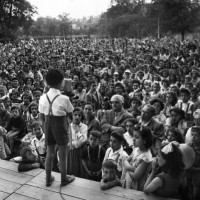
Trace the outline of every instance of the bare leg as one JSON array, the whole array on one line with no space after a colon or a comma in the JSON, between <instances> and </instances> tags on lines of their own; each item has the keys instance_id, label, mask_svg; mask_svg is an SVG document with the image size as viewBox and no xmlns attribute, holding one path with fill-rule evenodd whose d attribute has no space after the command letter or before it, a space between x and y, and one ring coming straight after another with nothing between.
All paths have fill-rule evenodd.
<instances>
[{"instance_id":1,"label":"bare leg","mask_svg":"<svg viewBox=\"0 0 200 200\"><path fill-rule=\"evenodd\" d=\"M50 180L51 176L51 172L53 167L54 156L55 152L55 145L47 145L47 153L45 165L46 177L47 180Z\"/></svg>"},{"instance_id":2,"label":"bare leg","mask_svg":"<svg viewBox=\"0 0 200 200\"><path fill-rule=\"evenodd\" d=\"M59 169L61 173L61 180L65 180L67 175L67 154L68 150L67 145L63 145L58 147L59 149L59 154L58 152L59 156Z\"/></svg>"},{"instance_id":3,"label":"bare leg","mask_svg":"<svg viewBox=\"0 0 200 200\"><path fill-rule=\"evenodd\" d=\"M132 189L132 179L130 175L130 172L128 172L127 171L125 180L126 184L126 188L131 189Z\"/></svg>"}]
</instances>

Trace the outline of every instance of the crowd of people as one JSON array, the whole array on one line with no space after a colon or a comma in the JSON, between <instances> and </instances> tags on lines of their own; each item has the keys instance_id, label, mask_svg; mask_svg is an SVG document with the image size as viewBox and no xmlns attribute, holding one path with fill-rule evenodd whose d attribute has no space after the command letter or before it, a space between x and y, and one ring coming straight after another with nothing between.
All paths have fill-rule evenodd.
<instances>
[{"instance_id":1,"label":"crowd of people","mask_svg":"<svg viewBox=\"0 0 200 200\"><path fill-rule=\"evenodd\" d=\"M19 172L41 167L46 169L47 180L46 185L50 186L54 179L51 175L52 168L61 172L61 185L66 185L74 180L74 176L99 181L102 190L117 186L152 193L160 196L184 199L200 199L200 40L186 40L181 42L173 38L164 38L159 40L152 38L141 39L107 39L37 40L21 41L17 43L0 44L0 159L6 159L12 161L19 162ZM190 150L191 155L186 159L180 147L182 145ZM67 144L67 150L63 147Z\"/></svg>"}]
</instances>

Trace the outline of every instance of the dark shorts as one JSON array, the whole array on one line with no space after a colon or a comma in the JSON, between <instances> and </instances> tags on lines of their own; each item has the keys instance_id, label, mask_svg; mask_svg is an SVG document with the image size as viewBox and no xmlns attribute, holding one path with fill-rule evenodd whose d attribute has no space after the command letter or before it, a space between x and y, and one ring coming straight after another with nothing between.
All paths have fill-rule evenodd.
<instances>
[{"instance_id":1,"label":"dark shorts","mask_svg":"<svg viewBox=\"0 0 200 200\"><path fill-rule=\"evenodd\" d=\"M44 126L45 137L46 145L52 145L57 144L58 146L65 145L68 143L69 139L68 134L68 130L69 126L68 124L67 117L65 116L46 116L45 119L45 128Z\"/></svg>"}]
</instances>

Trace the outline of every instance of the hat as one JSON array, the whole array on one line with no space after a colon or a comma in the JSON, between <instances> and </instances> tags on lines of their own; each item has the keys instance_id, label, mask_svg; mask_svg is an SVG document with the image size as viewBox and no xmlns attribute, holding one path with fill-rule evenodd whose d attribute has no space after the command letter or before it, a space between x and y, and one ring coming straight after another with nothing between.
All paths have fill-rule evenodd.
<instances>
[{"instance_id":1,"label":"hat","mask_svg":"<svg viewBox=\"0 0 200 200\"><path fill-rule=\"evenodd\" d=\"M126 68L125 73L131 73L131 72L128 68L127 70Z\"/></svg>"},{"instance_id":2,"label":"hat","mask_svg":"<svg viewBox=\"0 0 200 200\"><path fill-rule=\"evenodd\" d=\"M114 75L119 75L119 73L118 72L114 72Z\"/></svg>"},{"instance_id":3,"label":"hat","mask_svg":"<svg viewBox=\"0 0 200 200\"><path fill-rule=\"evenodd\" d=\"M121 101L119 102L124 103L124 97L121 95L115 94L117 95L113 95L111 98L111 102L114 101Z\"/></svg>"},{"instance_id":4,"label":"hat","mask_svg":"<svg viewBox=\"0 0 200 200\"><path fill-rule=\"evenodd\" d=\"M194 119L200 119L200 109L197 109L193 114Z\"/></svg>"}]
</instances>

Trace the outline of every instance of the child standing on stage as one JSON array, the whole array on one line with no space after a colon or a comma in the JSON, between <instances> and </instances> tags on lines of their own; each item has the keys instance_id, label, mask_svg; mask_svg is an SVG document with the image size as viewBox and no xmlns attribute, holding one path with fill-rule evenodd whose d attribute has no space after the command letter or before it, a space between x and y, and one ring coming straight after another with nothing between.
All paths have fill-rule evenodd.
<instances>
[{"instance_id":1,"label":"child standing on stage","mask_svg":"<svg viewBox=\"0 0 200 200\"><path fill-rule=\"evenodd\" d=\"M51 173L53 167L53 163L55 150L56 145L58 145L59 153L60 164L61 180L61 185L64 186L68 184L74 180L75 176L67 176L67 156L68 134L68 126L67 121L68 122L67 118L73 111L73 107L68 97L64 95L62 95L60 91L64 77L64 76L61 70L51 68L46 75L46 82L50 88L47 93L42 95L39 101L39 112L45 115L45 138L47 146L47 153L45 166L46 174L46 186L50 186L54 180L54 178Z\"/></svg>"},{"instance_id":2,"label":"child standing on stage","mask_svg":"<svg viewBox=\"0 0 200 200\"><path fill-rule=\"evenodd\" d=\"M102 164L105 154L105 150L99 146L99 142L101 135L102 134L98 131L91 131L89 135L89 146L85 147L81 153L81 157L83 166L85 170L85 174L84 178L85 178L96 181L100 181L101 179L101 168Z\"/></svg>"}]
</instances>

